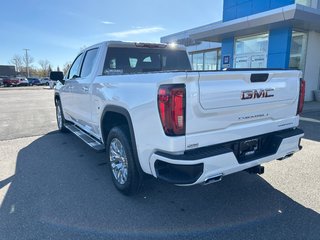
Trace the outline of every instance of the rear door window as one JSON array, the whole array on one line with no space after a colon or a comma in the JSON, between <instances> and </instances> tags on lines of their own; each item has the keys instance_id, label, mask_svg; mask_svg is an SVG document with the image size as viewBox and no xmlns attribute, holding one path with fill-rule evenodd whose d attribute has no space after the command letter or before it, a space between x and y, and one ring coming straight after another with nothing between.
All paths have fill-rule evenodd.
<instances>
[{"instance_id":1,"label":"rear door window","mask_svg":"<svg viewBox=\"0 0 320 240\"><path fill-rule=\"evenodd\" d=\"M87 77L92 71L96 58L98 50L98 48L96 48L94 49L88 50L86 53L83 63L80 76L83 77Z\"/></svg>"}]
</instances>

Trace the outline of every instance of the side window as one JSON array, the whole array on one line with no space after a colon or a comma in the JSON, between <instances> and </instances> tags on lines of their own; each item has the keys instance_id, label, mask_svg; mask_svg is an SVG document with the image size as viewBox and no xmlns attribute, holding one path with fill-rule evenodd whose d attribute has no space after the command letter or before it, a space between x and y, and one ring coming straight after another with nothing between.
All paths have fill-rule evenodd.
<instances>
[{"instance_id":1,"label":"side window","mask_svg":"<svg viewBox=\"0 0 320 240\"><path fill-rule=\"evenodd\" d=\"M129 61L130 65L131 68L135 68L137 64L138 60L137 58L129 57Z\"/></svg>"},{"instance_id":2,"label":"side window","mask_svg":"<svg viewBox=\"0 0 320 240\"><path fill-rule=\"evenodd\" d=\"M150 56L146 57L143 59L144 64L145 63L148 62L149 63L153 62L152 61Z\"/></svg>"},{"instance_id":3,"label":"side window","mask_svg":"<svg viewBox=\"0 0 320 240\"><path fill-rule=\"evenodd\" d=\"M82 67L80 76L83 77L87 77L91 72L93 68L94 63L97 55L98 49L97 47L96 49L92 49L88 51L87 52L84 59Z\"/></svg>"},{"instance_id":4,"label":"side window","mask_svg":"<svg viewBox=\"0 0 320 240\"><path fill-rule=\"evenodd\" d=\"M67 79L70 79L80 77L80 69L83 56L83 53L81 53L75 60L72 65L69 71Z\"/></svg>"}]
</instances>

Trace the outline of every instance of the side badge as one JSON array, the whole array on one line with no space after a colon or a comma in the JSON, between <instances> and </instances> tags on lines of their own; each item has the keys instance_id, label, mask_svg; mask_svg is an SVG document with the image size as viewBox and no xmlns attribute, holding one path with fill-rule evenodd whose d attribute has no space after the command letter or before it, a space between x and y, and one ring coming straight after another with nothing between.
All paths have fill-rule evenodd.
<instances>
[{"instance_id":1,"label":"side badge","mask_svg":"<svg viewBox=\"0 0 320 240\"><path fill-rule=\"evenodd\" d=\"M199 147L199 143L195 143L197 144L189 144L187 147L187 149L191 149L198 148Z\"/></svg>"}]
</instances>

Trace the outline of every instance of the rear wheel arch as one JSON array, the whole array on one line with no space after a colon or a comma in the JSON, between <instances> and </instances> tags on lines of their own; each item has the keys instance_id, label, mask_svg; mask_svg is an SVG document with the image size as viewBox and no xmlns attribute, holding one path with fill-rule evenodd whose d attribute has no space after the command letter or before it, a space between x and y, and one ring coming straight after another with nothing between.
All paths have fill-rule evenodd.
<instances>
[{"instance_id":1,"label":"rear wheel arch","mask_svg":"<svg viewBox=\"0 0 320 240\"><path fill-rule=\"evenodd\" d=\"M112 105L110 105L106 107L103 111L100 123L102 136L104 141L106 140L111 129L116 126L123 126L123 125L128 127L130 134L130 141L135 144L135 140L134 131L131 118L129 112L125 109L124 108Z\"/></svg>"},{"instance_id":2,"label":"rear wheel arch","mask_svg":"<svg viewBox=\"0 0 320 240\"><path fill-rule=\"evenodd\" d=\"M137 147L135 137L134 130L131 117L129 113L125 108L117 106L111 105L110 105L106 107L103 111L100 123L102 137L105 144L106 143L108 136L108 135L112 128L119 126L127 126L129 134L129 140L131 144L136 166L138 170L141 174L141 176L143 172L141 168L137 151Z\"/></svg>"}]
</instances>

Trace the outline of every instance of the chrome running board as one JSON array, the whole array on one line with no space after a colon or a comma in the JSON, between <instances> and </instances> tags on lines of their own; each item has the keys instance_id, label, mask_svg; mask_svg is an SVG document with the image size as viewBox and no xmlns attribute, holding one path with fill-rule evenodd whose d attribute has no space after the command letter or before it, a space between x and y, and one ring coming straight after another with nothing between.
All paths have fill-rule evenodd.
<instances>
[{"instance_id":1,"label":"chrome running board","mask_svg":"<svg viewBox=\"0 0 320 240\"><path fill-rule=\"evenodd\" d=\"M103 151L105 148L104 144L102 143L98 140L81 129L75 125L74 124L66 123L65 126L66 128L77 136L82 140L88 145L97 151Z\"/></svg>"}]
</instances>

